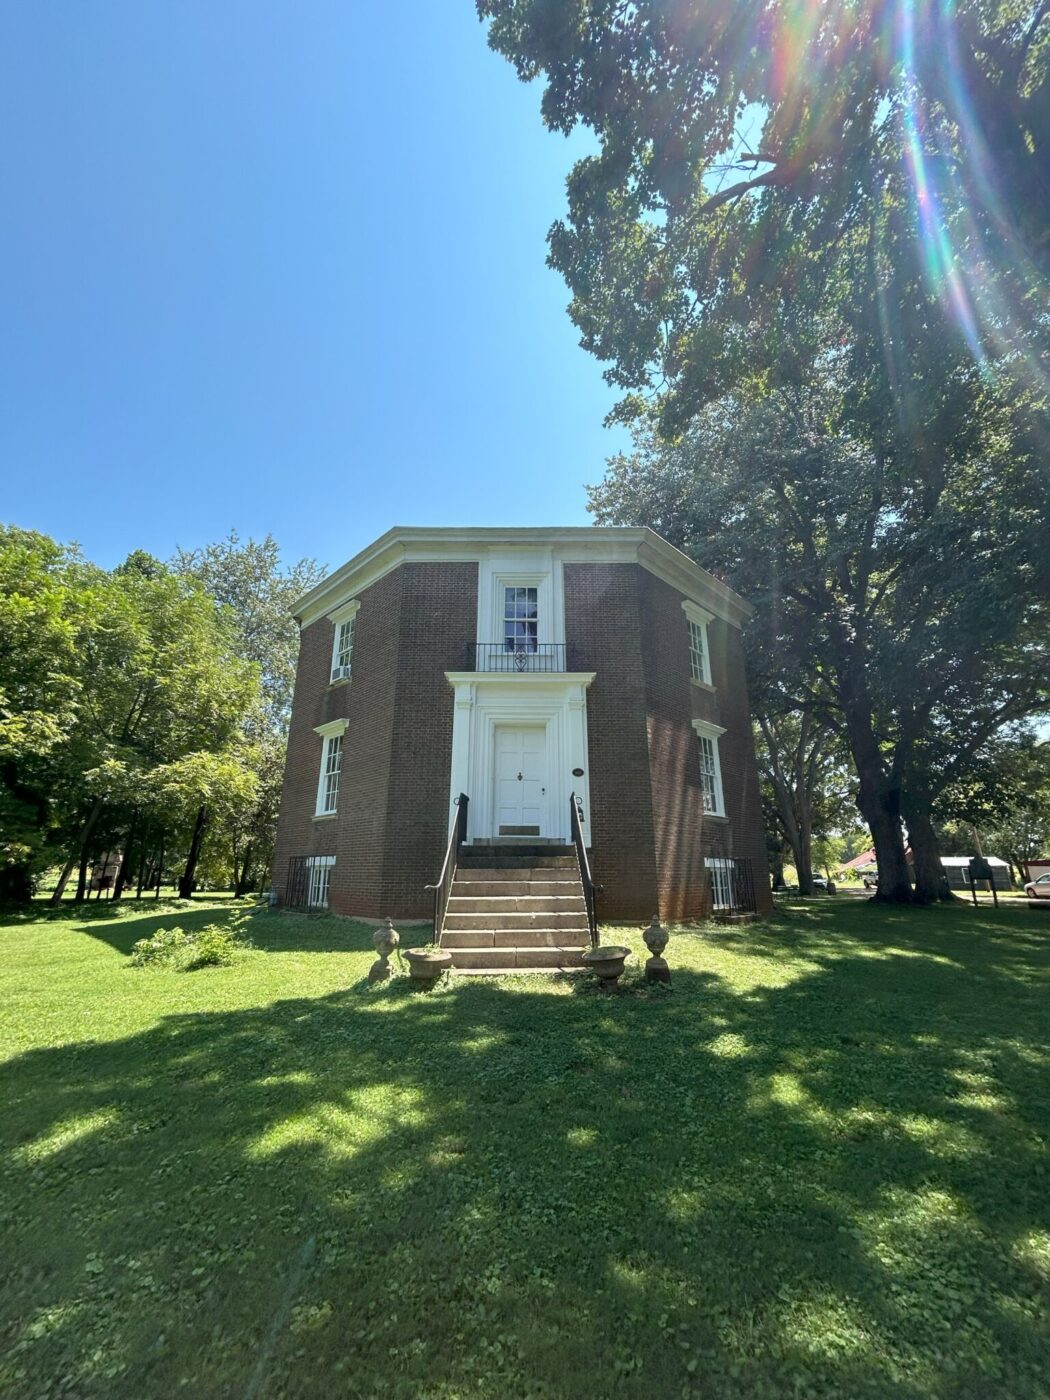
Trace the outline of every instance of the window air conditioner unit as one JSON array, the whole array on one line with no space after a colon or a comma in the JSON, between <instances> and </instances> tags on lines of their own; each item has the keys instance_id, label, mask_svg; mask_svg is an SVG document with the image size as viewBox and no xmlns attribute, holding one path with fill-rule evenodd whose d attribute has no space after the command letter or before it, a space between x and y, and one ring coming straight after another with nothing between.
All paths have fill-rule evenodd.
<instances>
[{"instance_id":1,"label":"window air conditioner unit","mask_svg":"<svg viewBox=\"0 0 1050 1400\"><path fill-rule=\"evenodd\" d=\"M331 674L331 678L333 682L340 679L349 678L351 674L351 667L348 665L344 666L338 666L334 667Z\"/></svg>"}]
</instances>

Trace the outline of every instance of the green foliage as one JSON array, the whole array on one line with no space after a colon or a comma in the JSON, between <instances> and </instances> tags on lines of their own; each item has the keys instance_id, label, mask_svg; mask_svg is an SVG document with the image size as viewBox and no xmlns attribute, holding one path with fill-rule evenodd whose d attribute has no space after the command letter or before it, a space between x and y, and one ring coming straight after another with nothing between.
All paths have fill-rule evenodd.
<instances>
[{"instance_id":1,"label":"green foliage","mask_svg":"<svg viewBox=\"0 0 1050 1400\"><path fill-rule=\"evenodd\" d=\"M235 928L211 922L198 930L187 930L181 927L159 929L148 938L135 941L131 955L132 965L139 968L166 967L181 971L191 971L206 967L232 965L238 953L251 947L251 942L238 936Z\"/></svg>"},{"instance_id":2,"label":"green foliage","mask_svg":"<svg viewBox=\"0 0 1050 1400\"><path fill-rule=\"evenodd\" d=\"M622 995L590 993L586 977L455 978L437 1000L412 994L406 977L369 987L373 928L344 920L255 913L250 953L199 978L128 973L133 940L173 924L188 930L225 919L219 908L190 908L137 919L18 921L3 929L5 997L0 1005L0 1184L4 1230L4 1282L0 1290L0 1391L10 1400L62 1393L79 1397L384 1395L396 1400L608 1396L735 1400L1041 1399L1045 1392L1050 1278L1047 1184L1050 943L1025 909L886 910L839 894L746 929L676 929L668 950L675 982L666 995L645 989L640 930L615 930L634 950Z\"/></svg>"}]
</instances>

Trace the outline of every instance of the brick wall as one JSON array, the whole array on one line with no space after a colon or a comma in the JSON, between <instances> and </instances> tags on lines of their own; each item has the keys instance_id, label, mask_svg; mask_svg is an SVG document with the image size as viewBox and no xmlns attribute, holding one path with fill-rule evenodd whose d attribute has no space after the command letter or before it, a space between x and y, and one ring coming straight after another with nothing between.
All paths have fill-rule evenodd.
<instances>
[{"instance_id":1,"label":"brick wall","mask_svg":"<svg viewBox=\"0 0 1050 1400\"><path fill-rule=\"evenodd\" d=\"M453 693L444 672L464 669L466 646L476 638L478 566L472 563L405 564L397 571L404 576L399 638L397 685L394 707L394 741L390 763L383 880L385 906L379 913L409 917L430 917L433 897L422 888L437 878L448 842Z\"/></svg>"},{"instance_id":2,"label":"brick wall","mask_svg":"<svg viewBox=\"0 0 1050 1400\"><path fill-rule=\"evenodd\" d=\"M681 593L647 571L640 571L642 639L646 686L646 716L650 763L657 893L660 916L674 919L706 916L710 911L709 885L702 858L706 856L748 857L751 861L760 908L771 907L765 847L740 630L717 618L707 626L712 683L710 690L691 680L688 625ZM726 729L718 742L726 815L723 819L704 812L697 737L690 720L705 719Z\"/></svg>"},{"instance_id":3,"label":"brick wall","mask_svg":"<svg viewBox=\"0 0 1050 1400\"><path fill-rule=\"evenodd\" d=\"M599 917L648 920L657 907L657 884L654 851L653 815L646 727L646 694L643 657L639 567L632 564L565 564L564 568L566 641L574 648L574 667L598 673L586 693L590 773L591 864L595 880L605 886L599 908Z\"/></svg>"}]
</instances>

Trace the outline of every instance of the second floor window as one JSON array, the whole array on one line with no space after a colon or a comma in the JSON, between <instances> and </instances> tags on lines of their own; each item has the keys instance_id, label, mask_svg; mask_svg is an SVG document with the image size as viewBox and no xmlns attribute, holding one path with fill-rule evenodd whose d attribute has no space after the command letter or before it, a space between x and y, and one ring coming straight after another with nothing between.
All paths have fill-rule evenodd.
<instances>
[{"instance_id":1,"label":"second floor window","mask_svg":"<svg viewBox=\"0 0 1050 1400\"><path fill-rule=\"evenodd\" d=\"M356 622L356 617L352 617L337 624L333 654L332 680L342 679L350 676L351 672Z\"/></svg>"},{"instance_id":2,"label":"second floor window","mask_svg":"<svg viewBox=\"0 0 1050 1400\"><path fill-rule=\"evenodd\" d=\"M721 771L719 744L720 736L725 732L722 728L707 721L693 720L693 726L697 734L699 757L700 781L703 809L705 813L721 817L725 815L725 807Z\"/></svg>"},{"instance_id":3,"label":"second floor window","mask_svg":"<svg viewBox=\"0 0 1050 1400\"><path fill-rule=\"evenodd\" d=\"M690 620L688 624L690 639L690 664L692 678L709 684L710 674L708 660L706 630L705 624Z\"/></svg>"},{"instance_id":4,"label":"second floor window","mask_svg":"<svg viewBox=\"0 0 1050 1400\"><path fill-rule=\"evenodd\" d=\"M327 736L324 744L321 780L319 794L318 812L322 814L334 813L337 809L343 740L341 734Z\"/></svg>"},{"instance_id":5,"label":"second floor window","mask_svg":"<svg viewBox=\"0 0 1050 1400\"><path fill-rule=\"evenodd\" d=\"M506 586L504 592L503 642L505 652L517 652L536 653L538 649L538 588L533 586Z\"/></svg>"}]
</instances>

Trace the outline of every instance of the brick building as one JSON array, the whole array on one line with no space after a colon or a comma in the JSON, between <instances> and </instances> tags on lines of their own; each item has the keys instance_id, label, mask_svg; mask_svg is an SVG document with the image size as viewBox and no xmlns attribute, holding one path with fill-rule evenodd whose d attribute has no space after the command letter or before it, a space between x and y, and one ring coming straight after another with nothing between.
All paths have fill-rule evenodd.
<instances>
[{"instance_id":1,"label":"brick building","mask_svg":"<svg viewBox=\"0 0 1050 1400\"><path fill-rule=\"evenodd\" d=\"M449 840L460 794L468 796L465 854L519 876L534 856L577 870L570 799L574 795L604 920L697 917L726 906L769 908L769 887L740 630L751 610L744 600L650 530L632 528L394 529L319 584L300 603L301 644L274 868L278 902L370 918L428 918Z\"/></svg>"}]
</instances>

